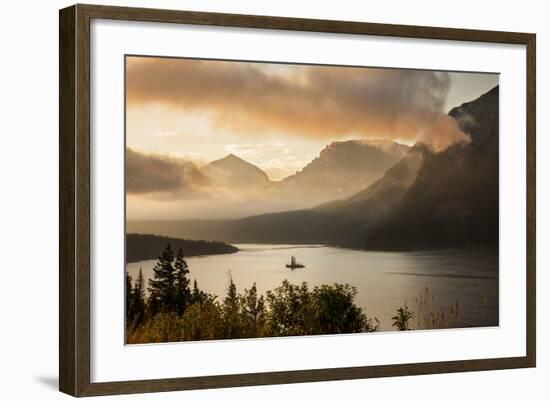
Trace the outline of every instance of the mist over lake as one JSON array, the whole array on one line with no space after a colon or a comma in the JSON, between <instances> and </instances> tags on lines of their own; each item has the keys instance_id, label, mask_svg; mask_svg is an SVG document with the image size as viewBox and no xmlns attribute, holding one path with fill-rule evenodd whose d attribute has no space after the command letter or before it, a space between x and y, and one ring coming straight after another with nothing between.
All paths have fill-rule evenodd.
<instances>
[{"instance_id":1,"label":"mist over lake","mask_svg":"<svg viewBox=\"0 0 550 401\"><path fill-rule=\"evenodd\" d=\"M278 287L285 278L295 285L306 281L311 288L322 284L349 283L358 289L356 303L371 318L379 318L381 330L393 330L391 319L397 309L406 303L411 311L416 312L416 302L421 294L426 295L426 287L434 309L447 308L459 304L460 327L498 326L498 253L496 249L478 250L465 249L422 252L377 252L313 245L233 244L241 250L233 254L187 257L191 280L196 279L200 288L223 299L226 295L230 273L240 292L256 283L259 294ZM156 259L127 264L127 272L135 280L141 267L146 282L153 277L153 269ZM284 267L293 256L307 268L292 270ZM417 328L414 320L411 327Z\"/></svg>"}]
</instances>

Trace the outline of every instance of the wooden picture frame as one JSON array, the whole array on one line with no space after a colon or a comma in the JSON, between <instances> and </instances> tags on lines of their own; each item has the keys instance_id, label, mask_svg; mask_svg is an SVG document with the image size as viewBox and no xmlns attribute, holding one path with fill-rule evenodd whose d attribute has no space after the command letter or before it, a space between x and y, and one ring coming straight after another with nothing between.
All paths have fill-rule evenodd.
<instances>
[{"instance_id":1,"label":"wooden picture frame","mask_svg":"<svg viewBox=\"0 0 550 401\"><path fill-rule=\"evenodd\" d=\"M535 34L381 24L245 15L101 6L80 4L60 10L59 21L60 34L59 109L60 136L59 239L60 270L59 315L59 387L62 392L75 396L87 396L243 386L371 378L380 377L534 367L536 359L535 198L535 130L536 112L535 59L536 39ZM90 320L90 87L90 22L94 18L116 20L174 23L231 27L252 28L414 38L526 45L527 105L526 131L527 135L527 201L526 317L526 356L515 357L358 367L337 368L212 376L92 383L90 379L91 347Z\"/></svg>"}]
</instances>

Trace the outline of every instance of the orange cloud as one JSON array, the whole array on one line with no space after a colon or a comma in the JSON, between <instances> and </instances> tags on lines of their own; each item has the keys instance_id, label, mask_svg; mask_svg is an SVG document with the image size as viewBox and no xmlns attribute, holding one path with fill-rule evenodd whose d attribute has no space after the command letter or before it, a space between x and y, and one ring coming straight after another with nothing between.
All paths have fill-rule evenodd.
<instances>
[{"instance_id":1,"label":"orange cloud","mask_svg":"<svg viewBox=\"0 0 550 401\"><path fill-rule=\"evenodd\" d=\"M273 64L165 58L129 57L127 61L127 102L130 107L145 104L160 104L178 111L199 111L207 113L216 125L241 134L255 134L268 131L319 138L335 139L352 135L356 137L393 139L398 138L415 140L424 134L424 138L451 135L448 139L437 138L441 144L464 138L439 122L444 114L442 110L450 85L449 74L445 72L351 67L303 66L285 66L275 73ZM438 127L446 128L438 134L433 130Z\"/></svg>"}]
</instances>

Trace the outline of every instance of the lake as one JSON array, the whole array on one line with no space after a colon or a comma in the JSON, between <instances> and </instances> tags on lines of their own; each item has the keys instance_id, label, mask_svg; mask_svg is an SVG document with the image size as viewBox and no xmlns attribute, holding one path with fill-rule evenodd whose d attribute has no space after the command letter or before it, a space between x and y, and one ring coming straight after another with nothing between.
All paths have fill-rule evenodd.
<instances>
[{"instance_id":1,"label":"lake","mask_svg":"<svg viewBox=\"0 0 550 401\"><path fill-rule=\"evenodd\" d=\"M379 318L381 330L392 330L391 319L397 308L405 304L418 316L416 303L420 295L430 298L431 310L437 311L458 304L460 326L498 326L498 252L494 250L455 250L420 252L379 252L354 250L327 246L305 245L235 244L241 251L233 254L192 257L186 258L189 266L191 280L196 279L200 289L224 297L231 274L239 292L255 283L260 293L276 288L285 279L296 285L306 281L311 287L322 284L349 283L358 289L356 304L361 307L369 318L374 317ZM156 259L127 264L127 270L134 280L142 268L146 284L148 279L153 277L153 269ZM289 263L291 256L295 256L297 261L304 264L305 268L292 270L285 267L285 263Z\"/></svg>"}]
</instances>

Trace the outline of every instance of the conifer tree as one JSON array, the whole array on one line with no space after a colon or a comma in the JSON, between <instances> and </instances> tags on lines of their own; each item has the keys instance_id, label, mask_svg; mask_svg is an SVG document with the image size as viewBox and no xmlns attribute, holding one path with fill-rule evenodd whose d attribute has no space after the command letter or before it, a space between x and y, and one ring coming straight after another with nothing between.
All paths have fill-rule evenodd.
<instances>
[{"instance_id":1,"label":"conifer tree","mask_svg":"<svg viewBox=\"0 0 550 401\"><path fill-rule=\"evenodd\" d=\"M143 274L141 268L140 268L138 276L131 295L132 295L131 305L133 317L137 324L141 323L144 317L145 311L145 287Z\"/></svg>"},{"instance_id":2,"label":"conifer tree","mask_svg":"<svg viewBox=\"0 0 550 401\"><path fill-rule=\"evenodd\" d=\"M203 291L198 288L197 280L195 279L194 278L193 285L193 289L191 295L191 299L190 303L203 303L207 301L209 299L213 301L217 297Z\"/></svg>"},{"instance_id":3,"label":"conifer tree","mask_svg":"<svg viewBox=\"0 0 550 401\"><path fill-rule=\"evenodd\" d=\"M232 279L231 273L229 275L229 283L226 296L223 302L223 314L226 333L225 332L226 338L241 338L241 333L240 329L241 325L240 306L240 298L237 292L236 286Z\"/></svg>"},{"instance_id":4,"label":"conifer tree","mask_svg":"<svg viewBox=\"0 0 550 401\"><path fill-rule=\"evenodd\" d=\"M256 283L253 283L252 288L244 290L244 295L242 298L242 311L244 328L246 337L258 337L264 327L266 315L264 298L261 294L258 298L258 293Z\"/></svg>"},{"instance_id":5,"label":"conifer tree","mask_svg":"<svg viewBox=\"0 0 550 401\"><path fill-rule=\"evenodd\" d=\"M200 292L198 288L197 280L195 279L194 278L193 284L192 297L192 301L193 303L198 302L200 302Z\"/></svg>"},{"instance_id":6,"label":"conifer tree","mask_svg":"<svg viewBox=\"0 0 550 401\"><path fill-rule=\"evenodd\" d=\"M229 274L229 283L227 291L227 294L224 300L224 307L229 310L233 310L237 308L238 308L238 295L237 291L236 286L232 278L231 274Z\"/></svg>"},{"instance_id":7,"label":"conifer tree","mask_svg":"<svg viewBox=\"0 0 550 401\"><path fill-rule=\"evenodd\" d=\"M175 283L176 281L174 264L174 255L169 242L159 258L154 268L154 278L149 280L150 299L152 312L154 314L160 311L173 311L175 307Z\"/></svg>"},{"instance_id":8,"label":"conifer tree","mask_svg":"<svg viewBox=\"0 0 550 401\"><path fill-rule=\"evenodd\" d=\"M185 311L185 309L191 300L191 291L189 286L190 282L188 277L189 271L188 265L184 258L183 252L181 248L179 248L175 261L175 297L175 303L177 310L180 315Z\"/></svg>"},{"instance_id":9,"label":"conifer tree","mask_svg":"<svg viewBox=\"0 0 550 401\"><path fill-rule=\"evenodd\" d=\"M133 319L132 318L132 285L132 281L131 277L128 272L127 270L125 273L125 297L126 317L126 321L128 322Z\"/></svg>"}]
</instances>

